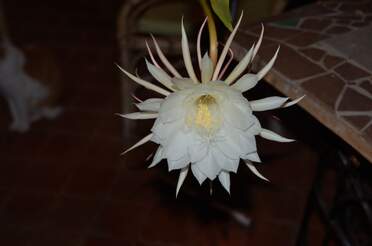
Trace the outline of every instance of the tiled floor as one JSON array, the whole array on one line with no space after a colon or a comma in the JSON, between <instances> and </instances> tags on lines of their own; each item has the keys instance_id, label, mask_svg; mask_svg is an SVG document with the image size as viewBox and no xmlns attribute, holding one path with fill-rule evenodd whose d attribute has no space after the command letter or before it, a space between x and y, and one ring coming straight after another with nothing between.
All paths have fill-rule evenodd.
<instances>
[{"instance_id":1,"label":"tiled floor","mask_svg":"<svg viewBox=\"0 0 372 246\"><path fill-rule=\"evenodd\" d=\"M16 3L6 3L9 10L9 25L14 28L19 24L23 29L14 35L19 43L33 42L51 48L56 56L63 75L63 93L62 102L65 111L57 120L36 122L28 133L18 134L6 131L10 120L3 103L0 108L0 159L0 245L9 246L17 245L24 246L91 246L146 245L291 245L294 241L311 181L317 156L307 142L294 133L300 141L290 144L271 144L265 141L259 142L264 165L258 167L271 181L270 185L260 181L242 166L238 175L233 175L231 198L226 194L219 185L215 185L215 194L210 198L208 186L199 187L194 179L188 178L177 200L174 196L177 174L166 172L165 165L148 171L144 158L154 150L154 145L150 144L124 157L119 156L122 150L129 145L121 135L121 119L113 114L120 111L120 84L117 71L113 64L117 54L114 43L114 12L86 5L80 0L78 7L65 5L53 8L44 3L34 7L38 17L27 19L31 15L26 8L16 11ZM218 208L220 206L235 209L253 218L253 225L249 228L242 227ZM50 18L47 22L40 17Z\"/></svg>"}]
</instances>

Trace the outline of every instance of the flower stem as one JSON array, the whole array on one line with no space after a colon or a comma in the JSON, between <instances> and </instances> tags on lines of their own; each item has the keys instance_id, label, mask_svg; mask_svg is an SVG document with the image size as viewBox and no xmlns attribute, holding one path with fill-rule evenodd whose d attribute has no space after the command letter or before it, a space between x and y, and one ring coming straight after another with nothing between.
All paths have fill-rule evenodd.
<instances>
[{"instance_id":1,"label":"flower stem","mask_svg":"<svg viewBox=\"0 0 372 246\"><path fill-rule=\"evenodd\" d=\"M218 48L217 35L216 26L213 18L213 14L207 2L207 0L199 0L200 3L205 14L208 18L209 42L210 40L209 54L213 64L213 66L215 66L217 62L218 52Z\"/></svg>"}]
</instances>

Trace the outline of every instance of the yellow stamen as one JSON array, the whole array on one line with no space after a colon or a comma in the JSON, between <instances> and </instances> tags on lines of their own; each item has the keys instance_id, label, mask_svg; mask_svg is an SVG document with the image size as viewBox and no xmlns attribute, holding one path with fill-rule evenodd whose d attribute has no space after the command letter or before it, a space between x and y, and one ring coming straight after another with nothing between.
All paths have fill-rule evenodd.
<instances>
[{"instance_id":1,"label":"yellow stamen","mask_svg":"<svg viewBox=\"0 0 372 246\"><path fill-rule=\"evenodd\" d=\"M197 110L195 120L195 125L199 127L203 128L209 131L210 130L212 129L214 121L209 107L214 104L216 103L216 102L215 98L209 95L204 95L199 98L196 100Z\"/></svg>"}]
</instances>

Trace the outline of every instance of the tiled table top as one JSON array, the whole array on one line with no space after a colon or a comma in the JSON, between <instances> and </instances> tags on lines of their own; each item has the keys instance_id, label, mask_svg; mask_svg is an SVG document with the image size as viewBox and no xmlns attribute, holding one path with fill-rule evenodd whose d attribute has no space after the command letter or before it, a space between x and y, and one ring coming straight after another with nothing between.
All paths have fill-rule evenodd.
<instances>
[{"instance_id":1,"label":"tiled table top","mask_svg":"<svg viewBox=\"0 0 372 246\"><path fill-rule=\"evenodd\" d=\"M266 78L268 82L285 95L294 98L307 94L300 104L304 109L361 153L365 157L372 162L372 58L372 48L370 40L372 40L372 1L354 0L356 1L321 1L264 21L265 29L264 40L253 68L255 70L264 64L270 59L279 44L281 48L278 59ZM241 59L245 52L257 39L260 32L260 24L241 27L233 46L238 59Z\"/></svg>"}]
</instances>

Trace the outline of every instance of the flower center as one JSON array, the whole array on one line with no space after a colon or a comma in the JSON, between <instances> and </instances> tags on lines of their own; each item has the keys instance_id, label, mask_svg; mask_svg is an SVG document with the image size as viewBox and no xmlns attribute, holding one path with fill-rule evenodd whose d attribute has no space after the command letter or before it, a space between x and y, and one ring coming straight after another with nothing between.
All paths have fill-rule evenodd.
<instances>
[{"instance_id":1,"label":"flower center","mask_svg":"<svg viewBox=\"0 0 372 246\"><path fill-rule=\"evenodd\" d=\"M196 100L196 104L197 108L195 120L195 125L204 129L209 130L212 128L213 121L211 112L210 111L210 107L211 105L216 103L216 101L212 96L208 95L203 95Z\"/></svg>"},{"instance_id":2,"label":"flower center","mask_svg":"<svg viewBox=\"0 0 372 246\"><path fill-rule=\"evenodd\" d=\"M191 112L188 116L186 120L187 125L190 127L192 126L196 128L200 134L210 136L219 126L219 122L220 122L219 118L217 101L213 96L209 95L202 95L195 100Z\"/></svg>"}]
</instances>

